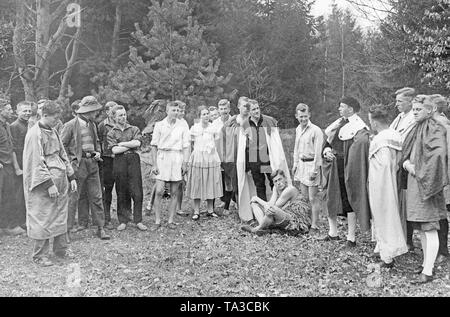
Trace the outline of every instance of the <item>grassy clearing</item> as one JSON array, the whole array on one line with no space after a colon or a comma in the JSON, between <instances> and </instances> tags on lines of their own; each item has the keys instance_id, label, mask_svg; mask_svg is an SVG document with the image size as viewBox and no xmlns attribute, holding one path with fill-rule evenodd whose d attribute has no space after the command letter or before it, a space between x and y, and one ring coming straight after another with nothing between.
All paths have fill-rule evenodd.
<instances>
[{"instance_id":1,"label":"grassy clearing","mask_svg":"<svg viewBox=\"0 0 450 317\"><path fill-rule=\"evenodd\" d=\"M322 242L309 234L296 237L275 233L259 237L242 232L236 215L211 219L204 216L196 223L188 217L176 218L180 224L176 230L171 230L164 226L158 231L141 232L130 226L123 232L111 231L112 241L99 241L93 229L75 234L71 247L76 259L61 262L50 268L37 267L31 260L32 242L25 236L18 237L0 236L0 296L189 296L397 296L450 296L449 268L447 263L436 267L436 279L431 283L421 286L410 285L409 281L416 277L411 271L421 260L421 252L403 255L397 259L397 266L390 270L383 269L379 274L381 281L379 287L370 287L367 280L372 278L370 267L373 261L369 256L375 247L368 236L358 234L358 247L349 251L344 248L344 242ZM70 276L73 262L80 266L81 281L79 289L68 287L67 281ZM142 168L144 179L149 180L149 169L144 155ZM154 221L154 215L144 216L144 224L151 225ZM321 233L326 234L326 218L321 215ZM339 222L339 230L342 237L346 231L345 223ZM151 182L145 181L145 193L149 192ZM287 145L285 149L294 148Z\"/></svg>"}]
</instances>

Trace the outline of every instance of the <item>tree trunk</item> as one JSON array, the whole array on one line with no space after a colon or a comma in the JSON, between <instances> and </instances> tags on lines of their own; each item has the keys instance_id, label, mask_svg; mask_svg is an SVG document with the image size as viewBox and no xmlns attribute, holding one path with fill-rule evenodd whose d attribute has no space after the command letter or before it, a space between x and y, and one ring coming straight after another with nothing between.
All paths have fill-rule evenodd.
<instances>
[{"instance_id":1,"label":"tree trunk","mask_svg":"<svg viewBox=\"0 0 450 317\"><path fill-rule=\"evenodd\" d=\"M26 11L25 5L26 0L16 0L16 18L14 31L13 38L13 49L14 57L17 69L24 88L25 100L28 101L36 101L36 97L34 87L33 75L30 71L27 65L25 57L26 50L26 46L24 37L25 33Z\"/></svg>"},{"instance_id":2,"label":"tree trunk","mask_svg":"<svg viewBox=\"0 0 450 317\"><path fill-rule=\"evenodd\" d=\"M81 27L77 29L72 42L72 50L69 59L68 56L68 51L70 44L70 42L66 50L67 67L62 78L60 90L58 99L63 100L69 97L68 95L69 85L69 81L73 72L73 68L76 61L78 55L79 45L80 44L79 40L81 36Z\"/></svg>"},{"instance_id":3,"label":"tree trunk","mask_svg":"<svg viewBox=\"0 0 450 317\"><path fill-rule=\"evenodd\" d=\"M112 41L111 56L111 60L114 66L116 66L118 62L118 60L120 41L119 43L120 37L121 22L122 16L122 1L117 1L119 2L116 4L115 17L113 35Z\"/></svg>"},{"instance_id":4,"label":"tree trunk","mask_svg":"<svg viewBox=\"0 0 450 317\"><path fill-rule=\"evenodd\" d=\"M41 65L42 69L40 74L40 78L38 78L37 97L40 98L49 98L49 64L48 60L43 60L47 45L49 41L50 27L51 22L50 7L50 0L36 0L36 11L37 15L36 22L36 40L35 61L36 65Z\"/></svg>"}]
</instances>

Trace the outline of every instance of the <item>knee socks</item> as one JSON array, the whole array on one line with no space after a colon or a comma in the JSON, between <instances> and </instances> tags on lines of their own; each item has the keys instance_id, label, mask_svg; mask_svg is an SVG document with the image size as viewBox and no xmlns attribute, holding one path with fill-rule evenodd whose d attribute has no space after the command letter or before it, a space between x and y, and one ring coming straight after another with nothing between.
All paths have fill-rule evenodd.
<instances>
[{"instance_id":1,"label":"knee socks","mask_svg":"<svg viewBox=\"0 0 450 317\"><path fill-rule=\"evenodd\" d=\"M356 238L356 213L354 212L347 214L348 228L347 240L354 242L355 242Z\"/></svg>"},{"instance_id":2,"label":"knee socks","mask_svg":"<svg viewBox=\"0 0 450 317\"><path fill-rule=\"evenodd\" d=\"M337 224L337 218L332 218L328 217L329 229L329 236L334 237L336 237L338 235Z\"/></svg>"},{"instance_id":3,"label":"knee socks","mask_svg":"<svg viewBox=\"0 0 450 317\"><path fill-rule=\"evenodd\" d=\"M439 245L439 241L438 237L437 230L433 230L431 231L427 231L423 233L425 238L420 240L425 241L425 245L423 245L424 256L423 269L422 273L431 276L433 271L434 264L438 253Z\"/></svg>"}]
</instances>

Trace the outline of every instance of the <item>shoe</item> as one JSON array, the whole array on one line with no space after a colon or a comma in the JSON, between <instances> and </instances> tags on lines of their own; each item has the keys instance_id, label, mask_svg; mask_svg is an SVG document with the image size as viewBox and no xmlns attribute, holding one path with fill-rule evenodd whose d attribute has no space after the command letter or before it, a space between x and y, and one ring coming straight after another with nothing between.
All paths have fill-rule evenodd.
<instances>
[{"instance_id":1,"label":"shoe","mask_svg":"<svg viewBox=\"0 0 450 317\"><path fill-rule=\"evenodd\" d=\"M381 254L374 252L376 253L372 253L369 257L374 260L381 260L380 255Z\"/></svg>"},{"instance_id":2,"label":"shoe","mask_svg":"<svg viewBox=\"0 0 450 317\"><path fill-rule=\"evenodd\" d=\"M222 213L222 215L227 216L231 214L231 211L226 209L224 209Z\"/></svg>"},{"instance_id":3,"label":"shoe","mask_svg":"<svg viewBox=\"0 0 450 317\"><path fill-rule=\"evenodd\" d=\"M394 261L390 262L391 263L387 263L383 261L380 264L380 268L383 268L390 269L394 267Z\"/></svg>"},{"instance_id":4,"label":"shoe","mask_svg":"<svg viewBox=\"0 0 450 317\"><path fill-rule=\"evenodd\" d=\"M67 259L70 260L75 258L75 255L71 249L66 249L66 251L62 253L55 253L55 255L59 258L63 259Z\"/></svg>"},{"instance_id":5,"label":"shoe","mask_svg":"<svg viewBox=\"0 0 450 317\"><path fill-rule=\"evenodd\" d=\"M76 226L71 229L70 230L71 233L76 233L87 229L89 227L86 225L79 225L77 226Z\"/></svg>"},{"instance_id":6,"label":"shoe","mask_svg":"<svg viewBox=\"0 0 450 317\"><path fill-rule=\"evenodd\" d=\"M346 243L346 247L351 248L357 247L356 246L356 242L354 241L347 240Z\"/></svg>"},{"instance_id":7,"label":"shoe","mask_svg":"<svg viewBox=\"0 0 450 317\"><path fill-rule=\"evenodd\" d=\"M176 212L177 214L178 215L183 216L187 216L190 214L187 212L185 212L181 210L180 210Z\"/></svg>"},{"instance_id":8,"label":"shoe","mask_svg":"<svg viewBox=\"0 0 450 317\"><path fill-rule=\"evenodd\" d=\"M66 235L66 243L69 244L71 243L71 237L69 232L67 232Z\"/></svg>"},{"instance_id":9,"label":"shoe","mask_svg":"<svg viewBox=\"0 0 450 317\"><path fill-rule=\"evenodd\" d=\"M320 233L320 229L318 228L311 227L309 230L309 233L312 234L316 234Z\"/></svg>"},{"instance_id":10,"label":"shoe","mask_svg":"<svg viewBox=\"0 0 450 317\"><path fill-rule=\"evenodd\" d=\"M444 262L448 261L449 257L449 255L447 255L439 254L435 262L437 264L442 264Z\"/></svg>"},{"instance_id":11,"label":"shoe","mask_svg":"<svg viewBox=\"0 0 450 317\"><path fill-rule=\"evenodd\" d=\"M118 231L122 231L126 229L126 224L125 223L121 223L117 228Z\"/></svg>"},{"instance_id":12,"label":"shoe","mask_svg":"<svg viewBox=\"0 0 450 317\"><path fill-rule=\"evenodd\" d=\"M212 217L215 218L219 217L214 211L212 212L208 212L207 215L208 217Z\"/></svg>"},{"instance_id":13,"label":"shoe","mask_svg":"<svg viewBox=\"0 0 450 317\"><path fill-rule=\"evenodd\" d=\"M168 223L168 226L167 227L172 230L173 230L177 229L177 225L174 223Z\"/></svg>"},{"instance_id":14,"label":"shoe","mask_svg":"<svg viewBox=\"0 0 450 317\"><path fill-rule=\"evenodd\" d=\"M144 231L148 230L148 227L141 223L137 223L136 225L139 230Z\"/></svg>"},{"instance_id":15,"label":"shoe","mask_svg":"<svg viewBox=\"0 0 450 317\"><path fill-rule=\"evenodd\" d=\"M41 257L43 258L37 258L33 259L34 262L39 265L43 267L48 267L53 265L55 264L46 257Z\"/></svg>"},{"instance_id":16,"label":"shoe","mask_svg":"<svg viewBox=\"0 0 450 317\"><path fill-rule=\"evenodd\" d=\"M17 236L25 233L27 232L20 227L18 225L17 227L10 229L5 229L6 233L6 234L14 236Z\"/></svg>"},{"instance_id":17,"label":"shoe","mask_svg":"<svg viewBox=\"0 0 450 317\"><path fill-rule=\"evenodd\" d=\"M161 228L161 224L160 223L158 224L154 224L156 225L152 226L150 230L152 231L156 231Z\"/></svg>"},{"instance_id":18,"label":"shoe","mask_svg":"<svg viewBox=\"0 0 450 317\"><path fill-rule=\"evenodd\" d=\"M242 227L241 225L241 230L251 233L253 233L252 229L254 228L249 225L243 225Z\"/></svg>"},{"instance_id":19,"label":"shoe","mask_svg":"<svg viewBox=\"0 0 450 317\"><path fill-rule=\"evenodd\" d=\"M407 244L408 252L414 252L415 248L414 245Z\"/></svg>"},{"instance_id":20,"label":"shoe","mask_svg":"<svg viewBox=\"0 0 450 317\"><path fill-rule=\"evenodd\" d=\"M223 208L225 205L225 203L223 202L221 203L220 204L215 207L217 208Z\"/></svg>"},{"instance_id":21,"label":"shoe","mask_svg":"<svg viewBox=\"0 0 450 317\"><path fill-rule=\"evenodd\" d=\"M328 236L321 238L317 239L320 241L337 241L342 239L338 236L333 237L328 234L326 235Z\"/></svg>"},{"instance_id":22,"label":"shoe","mask_svg":"<svg viewBox=\"0 0 450 317\"><path fill-rule=\"evenodd\" d=\"M413 269L413 273L416 274L421 274L424 268L422 265L420 265L418 266ZM434 274L434 269L433 272Z\"/></svg>"},{"instance_id":23,"label":"shoe","mask_svg":"<svg viewBox=\"0 0 450 317\"><path fill-rule=\"evenodd\" d=\"M412 283L410 284L424 284L433 281L433 276L431 276L421 273L418 279L410 282Z\"/></svg>"},{"instance_id":24,"label":"shoe","mask_svg":"<svg viewBox=\"0 0 450 317\"><path fill-rule=\"evenodd\" d=\"M265 230L261 229L261 230L254 231L252 232L258 236L262 236L269 233L270 232L269 230Z\"/></svg>"},{"instance_id":25,"label":"shoe","mask_svg":"<svg viewBox=\"0 0 450 317\"><path fill-rule=\"evenodd\" d=\"M98 237L102 240L110 240L110 236L106 234L105 230L103 228L99 228L97 233Z\"/></svg>"},{"instance_id":26,"label":"shoe","mask_svg":"<svg viewBox=\"0 0 450 317\"><path fill-rule=\"evenodd\" d=\"M114 229L114 225L110 222L109 222L105 224L104 228L108 229L109 230L113 230Z\"/></svg>"},{"instance_id":27,"label":"shoe","mask_svg":"<svg viewBox=\"0 0 450 317\"><path fill-rule=\"evenodd\" d=\"M192 220L196 221L199 220L200 216L199 213L194 213L192 217Z\"/></svg>"}]
</instances>

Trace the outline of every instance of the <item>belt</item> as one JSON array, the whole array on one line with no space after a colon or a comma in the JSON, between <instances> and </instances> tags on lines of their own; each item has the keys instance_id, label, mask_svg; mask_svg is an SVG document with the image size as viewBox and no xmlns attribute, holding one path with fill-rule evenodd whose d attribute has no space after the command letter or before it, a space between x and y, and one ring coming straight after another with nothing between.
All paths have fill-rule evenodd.
<instances>
[{"instance_id":1,"label":"belt","mask_svg":"<svg viewBox=\"0 0 450 317\"><path fill-rule=\"evenodd\" d=\"M115 154L116 156L125 155L131 154L135 154L137 152L130 150L127 151L119 154Z\"/></svg>"},{"instance_id":2,"label":"belt","mask_svg":"<svg viewBox=\"0 0 450 317\"><path fill-rule=\"evenodd\" d=\"M314 158L301 158L301 161L306 162L310 162L314 161Z\"/></svg>"},{"instance_id":3,"label":"belt","mask_svg":"<svg viewBox=\"0 0 450 317\"><path fill-rule=\"evenodd\" d=\"M82 152L82 158L94 158L95 154L94 153L86 152Z\"/></svg>"}]
</instances>

